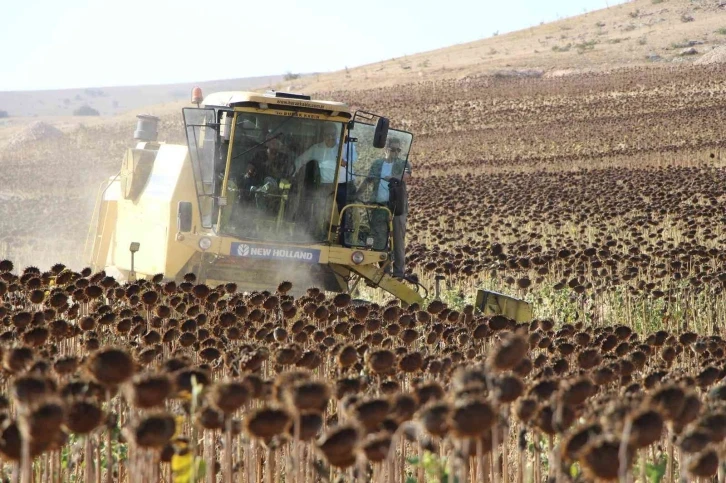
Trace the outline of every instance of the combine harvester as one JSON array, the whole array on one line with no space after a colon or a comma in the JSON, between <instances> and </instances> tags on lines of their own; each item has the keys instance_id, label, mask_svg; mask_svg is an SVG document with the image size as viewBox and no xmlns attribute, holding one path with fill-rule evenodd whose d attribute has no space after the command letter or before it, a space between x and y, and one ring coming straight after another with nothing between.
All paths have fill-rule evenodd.
<instances>
[{"instance_id":1,"label":"combine harvester","mask_svg":"<svg viewBox=\"0 0 726 483\"><path fill-rule=\"evenodd\" d=\"M282 280L289 280L298 291L314 285L331 292L352 292L360 282L383 289L406 304L424 304L417 280L399 280L388 275L386 269L392 262L392 206L376 203L375 181L364 191L361 184L369 175L372 163L385 157L387 141L395 138L402 149L398 157L406 163L413 139L412 133L389 128L388 118L361 111L352 113L345 103L313 100L308 96L287 93L219 92L203 98L199 87L192 91L192 101L197 107L183 108L187 145L175 145L157 141L158 117L141 115L134 135L137 145L126 152L120 172L100 187L86 248L92 267L124 279L149 278L159 274L177 281L192 271L200 282L211 284L234 282L243 290L274 290ZM531 319L531 308L525 302L493 292L479 291L476 306L486 314L500 313L519 320ZM345 185L345 197L337 192Z\"/></svg>"}]
</instances>

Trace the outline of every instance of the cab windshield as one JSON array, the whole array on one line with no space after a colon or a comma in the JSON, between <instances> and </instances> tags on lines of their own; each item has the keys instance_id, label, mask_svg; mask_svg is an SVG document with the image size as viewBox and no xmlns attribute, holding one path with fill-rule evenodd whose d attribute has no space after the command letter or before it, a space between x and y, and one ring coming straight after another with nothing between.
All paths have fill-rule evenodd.
<instances>
[{"instance_id":1,"label":"cab windshield","mask_svg":"<svg viewBox=\"0 0 726 483\"><path fill-rule=\"evenodd\" d=\"M233 121L233 131L230 139L228 173L220 172L219 176L227 180L219 183L221 194L226 202L221 206L218 231L222 234L244 239L298 243L313 243L327 240L333 211L335 191L338 182L343 123L306 119L293 112L288 116L241 112L236 112Z\"/></svg>"}]
</instances>

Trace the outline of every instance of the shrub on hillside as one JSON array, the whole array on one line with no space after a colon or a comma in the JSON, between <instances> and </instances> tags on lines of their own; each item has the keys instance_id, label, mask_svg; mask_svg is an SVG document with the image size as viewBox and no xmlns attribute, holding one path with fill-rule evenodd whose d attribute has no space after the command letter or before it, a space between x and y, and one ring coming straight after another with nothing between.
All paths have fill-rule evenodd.
<instances>
[{"instance_id":1,"label":"shrub on hillside","mask_svg":"<svg viewBox=\"0 0 726 483\"><path fill-rule=\"evenodd\" d=\"M100 112L97 110L87 105L83 105L73 111L73 115L78 116L99 116Z\"/></svg>"},{"instance_id":2,"label":"shrub on hillside","mask_svg":"<svg viewBox=\"0 0 726 483\"><path fill-rule=\"evenodd\" d=\"M9 117L9 113L7 111L1 110L0 111L0 118L7 118Z\"/></svg>"}]
</instances>

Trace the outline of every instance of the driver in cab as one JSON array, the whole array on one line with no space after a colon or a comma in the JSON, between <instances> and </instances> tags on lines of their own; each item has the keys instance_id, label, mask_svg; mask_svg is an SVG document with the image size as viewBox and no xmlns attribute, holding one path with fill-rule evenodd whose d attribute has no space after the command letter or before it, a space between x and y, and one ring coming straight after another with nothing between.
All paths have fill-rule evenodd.
<instances>
[{"instance_id":1,"label":"driver in cab","mask_svg":"<svg viewBox=\"0 0 726 483\"><path fill-rule=\"evenodd\" d=\"M295 172L299 170L307 163L311 161L317 161L320 174L320 180L321 184L333 184L338 157L338 141L339 133L337 127L333 124L327 123L323 129L323 141L315 144L311 146L295 160ZM345 176L338 176L344 180Z\"/></svg>"},{"instance_id":2,"label":"driver in cab","mask_svg":"<svg viewBox=\"0 0 726 483\"><path fill-rule=\"evenodd\" d=\"M284 179L288 179L292 175L293 167L291 166L289 152L285 149L281 140L277 137L273 137L266 142L264 151L260 152L255 160L255 164L263 169L264 177L272 177L278 182Z\"/></svg>"},{"instance_id":3,"label":"driver in cab","mask_svg":"<svg viewBox=\"0 0 726 483\"><path fill-rule=\"evenodd\" d=\"M296 173L304 166L311 161L316 161L319 171L321 188L330 188L331 194L337 182L338 185L336 201L339 211L346 204L347 194L346 185L347 187L347 165L345 153L336 179L335 174L338 163L340 132L340 127L332 123L326 123L323 129L323 141L313 145L309 148L295 160L295 171Z\"/></svg>"}]
</instances>

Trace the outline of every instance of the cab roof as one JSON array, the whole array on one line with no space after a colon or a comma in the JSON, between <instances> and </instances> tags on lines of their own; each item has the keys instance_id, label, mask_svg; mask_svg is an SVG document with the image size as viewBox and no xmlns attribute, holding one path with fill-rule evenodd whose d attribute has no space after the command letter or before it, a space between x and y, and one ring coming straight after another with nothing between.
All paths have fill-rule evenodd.
<instances>
[{"instance_id":1,"label":"cab roof","mask_svg":"<svg viewBox=\"0 0 726 483\"><path fill-rule=\"evenodd\" d=\"M303 98L305 96L276 96L274 92L262 94L254 92L240 91L225 91L211 94L205 97L203 102L204 106L231 107L240 107L252 104L262 104L275 105L287 107L299 107L303 108L336 112L342 114L350 114L350 109L348 105L340 102L315 100Z\"/></svg>"}]
</instances>

